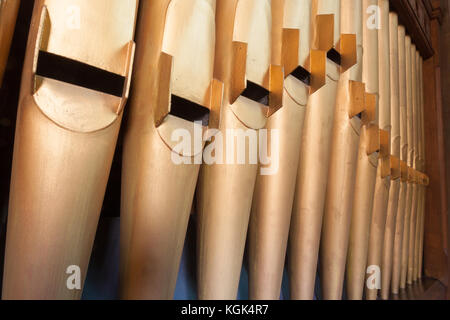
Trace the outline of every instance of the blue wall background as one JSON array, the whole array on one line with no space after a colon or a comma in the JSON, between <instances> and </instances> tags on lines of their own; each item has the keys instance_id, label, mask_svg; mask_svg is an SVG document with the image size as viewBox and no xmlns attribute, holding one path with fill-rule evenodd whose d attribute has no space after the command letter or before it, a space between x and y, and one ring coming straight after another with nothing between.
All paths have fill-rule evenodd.
<instances>
[{"instance_id":1,"label":"blue wall background","mask_svg":"<svg viewBox=\"0 0 450 320\"><path fill-rule=\"evenodd\" d=\"M83 299L89 300L110 299L118 299L119 255L119 232L120 218L101 218L93 250L83 295ZM191 217L189 225L181 262L178 277L174 299L181 300L197 300L196 286L195 241L195 218ZM238 300L248 300L248 273L246 265L246 257L244 260L238 293ZM287 274L285 269L280 299L284 300L289 298L289 291ZM318 292L319 281L316 281L317 284L316 293Z\"/></svg>"}]
</instances>

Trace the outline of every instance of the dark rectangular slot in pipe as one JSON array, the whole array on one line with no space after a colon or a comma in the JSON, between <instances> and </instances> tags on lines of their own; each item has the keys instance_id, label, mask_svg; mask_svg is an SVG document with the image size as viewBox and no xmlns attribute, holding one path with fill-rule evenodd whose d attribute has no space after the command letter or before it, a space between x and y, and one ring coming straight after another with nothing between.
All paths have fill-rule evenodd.
<instances>
[{"instance_id":1,"label":"dark rectangular slot in pipe","mask_svg":"<svg viewBox=\"0 0 450 320\"><path fill-rule=\"evenodd\" d=\"M39 76L56 80L108 94L122 98L125 81L125 77L75 60L51 53L40 50L39 54L36 74Z\"/></svg>"},{"instance_id":2,"label":"dark rectangular slot in pipe","mask_svg":"<svg viewBox=\"0 0 450 320\"><path fill-rule=\"evenodd\" d=\"M327 53L327 58L332 61L339 65L341 65L341 56L340 54L336 49L332 48Z\"/></svg>"},{"instance_id":3,"label":"dark rectangular slot in pipe","mask_svg":"<svg viewBox=\"0 0 450 320\"><path fill-rule=\"evenodd\" d=\"M245 90L243 91L241 95L249 99L257 102L267 106L269 105L268 96L269 98L269 91L263 87L253 82L247 80L247 86Z\"/></svg>"},{"instance_id":4,"label":"dark rectangular slot in pipe","mask_svg":"<svg viewBox=\"0 0 450 320\"><path fill-rule=\"evenodd\" d=\"M203 126L209 126L209 120L210 110L203 106L183 98L175 95L171 95L171 107L170 114L188 121L193 122L197 121L201 121Z\"/></svg>"},{"instance_id":5,"label":"dark rectangular slot in pipe","mask_svg":"<svg viewBox=\"0 0 450 320\"><path fill-rule=\"evenodd\" d=\"M296 78L300 81L304 83L309 86L311 82L311 75L307 70L300 66L299 65L291 74L292 76Z\"/></svg>"}]
</instances>

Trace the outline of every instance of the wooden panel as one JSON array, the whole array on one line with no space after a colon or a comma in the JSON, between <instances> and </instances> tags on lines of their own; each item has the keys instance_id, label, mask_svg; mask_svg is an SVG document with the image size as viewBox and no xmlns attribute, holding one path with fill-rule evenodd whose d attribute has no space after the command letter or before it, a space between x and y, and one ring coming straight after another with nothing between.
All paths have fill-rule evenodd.
<instances>
[{"instance_id":1,"label":"wooden panel","mask_svg":"<svg viewBox=\"0 0 450 320\"><path fill-rule=\"evenodd\" d=\"M426 172L430 178L430 184L427 190L426 203L425 229L424 248L424 269L427 276L445 281L445 257L442 246L441 218L442 210L442 206L440 184L441 175L438 161L430 161L426 160ZM426 154L438 154L438 133L436 129L436 120L437 116L435 92L436 88L434 73L433 61L427 60L424 64L424 78L428 77L429 81L424 82L424 88L425 102L428 108L424 114L425 118Z\"/></svg>"},{"instance_id":2,"label":"wooden panel","mask_svg":"<svg viewBox=\"0 0 450 320\"><path fill-rule=\"evenodd\" d=\"M440 54L439 23L437 19L431 20L431 35L433 48L436 54L432 57L424 62L423 68L424 88L424 104L425 130L426 160L426 172L430 178L430 184L427 191L426 204L424 252L424 269L427 276L439 279L442 283L447 284L448 280L448 264L445 249L446 233L446 229L443 222L447 214L446 179L444 157L445 157L443 123L443 116L440 92L440 83L439 70L440 66L439 59Z\"/></svg>"},{"instance_id":3,"label":"wooden panel","mask_svg":"<svg viewBox=\"0 0 450 320\"><path fill-rule=\"evenodd\" d=\"M433 13L443 17L437 20L442 23L440 31L440 47L437 67L439 67L440 73L442 101L441 100L442 112L442 121L444 129L445 153L445 164L447 171L447 182L450 177L450 127L449 123L450 119L450 92L448 89L450 85L450 18L448 13L450 1L446 0L442 2L442 9L440 6L440 0L433 1ZM449 259L448 262L448 272L450 275L450 257L448 254L448 248L450 248L450 240L448 236L450 230L450 226L448 223L448 212L445 216L447 219L447 254ZM445 188L447 199L450 195L450 189ZM450 290L448 290L448 299L450 299ZM443 12L447 12L444 16Z\"/></svg>"}]
</instances>

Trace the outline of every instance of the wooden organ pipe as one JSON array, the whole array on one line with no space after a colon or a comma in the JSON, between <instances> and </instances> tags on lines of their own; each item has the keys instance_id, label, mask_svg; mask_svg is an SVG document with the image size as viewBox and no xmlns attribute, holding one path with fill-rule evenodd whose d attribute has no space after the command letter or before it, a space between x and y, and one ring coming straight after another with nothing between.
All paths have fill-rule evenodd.
<instances>
[{"instance_id":1,"label":"wooden organ pipe","mask_svg":"<svg viewBox=\"0 0 450 320\"><path fill-rule=\"evenodd\" d=\"M392 275L393 263L394 239L399 202L401 179L400 157L401 149L400 115L399 96L399 59L398 36L398 17L396 13L391 12L389 15L389 48L390 70L390 101L391 123L391 137L390 141L391 145L391 184L389 196L389 200L383 244L381 268L381 298L385 300L389 299Z\"/></svg>"},{"instance_id":2,"label":"wooden organ pipe","mask_svg":"<svg viewBox=\"0 0 450 320\"><path fill-rule=\"evenodd\" d=\"M400 25L397 30L398 38L398 56L399 78L399 99L400 121L400 149L401 171L401 179L399 195L399 201L396 219L394 240L393 257L392 273L391 290L393 294L398 294L400 285L401 262L403 242L404 224L407 191L408 187L407 178L408 177L407 164L406 165L408 150L407 129L406 82L406 65L405 61L406 57L405 52L405 27ZM382 284L382 291L383 289L383 282Z\"/></svg>"},{"instance_id":3,"label":"wooden organ pipe","mask_svg":"<svg viewBox=\"0 0 450 320\"><path fill-rule=\"evenodd\" d=\"M137 36L138 46L136 60L138 67L133 81L134 93L130 105L130 113L124 143L121 216L121 298L126 299L173 299L181 256L200 166L195 160L204 151L201 143L189 141L189 147L179 149L173 136L181 130L188 133L190 137L202 136L207 127L214 127L213 117L220 111L223 93L223 84L213 78L215 43L215 0L157 0L142 2ZM209 122L204 120L204 114L209 114ZM194 112L199 118L190 117Z\"/></svg>"},{"instance_id":4,"label":"wooden organ pipe","mask_svg":"<svg viewBox=\"0 0 450 320\"><path fill-rule=\"evenodd\" d=\"M362 41L363 47L362 70L362 78L366 88L366 92L371 95L374 102L373 119L363 126L360 139L356 172L355 188L350 228L349 242L347 258L347 271L346 273L347 293L348 298L354 300L361 300L363 296L364 288L368 247L370 222L372 214L376 176L378 164L378 154L380 150L380 131L378 125L378 94L379 90L378 73L378 31L376 27L368 24L369 20L376 24L376 21L371 20L371 12L368 8L379 3L375 0L362 0Z\"/></svg>"},{"instance_id":5,"label":"wooden organ pipe","mask_svg":"<svg viewBox=\"0 0 450 320\"><path fill-rule=\"evenodd\" d=\"M266 127L268 131L269 144L277 144L278 156L281 161L277 172L271 175L257 175L249 229L249 294L251 299L278 299L280 295L281 285L287 246L297 171L300 153L301 142L306 106L310 92L317 90L320 82L317 78L324 79L325 75L326 51L310 51L310 26L311 0L278 0L272 2L272 63L283 66L285 78L283 96L283 107L268 119ZM296 273L292 272L291 286L292 296L296 296L297 284L295 278ZM277 131L278 139L272 141L271 136L273 131ZM305 75L310 79L305 79L301 75ZM311 83L316 83L316 87L312 87Z\"/></svg>"},{"instance_id":6,"label":"wooden organ pipe","mask_svg":"<svg viewBox=\"0 0 450 320\"><path fill-rule=\"evenodd\" d=\"M334 61L329 58L326 63L326 78L325 85L310 94L305 115L299 164L290 232L289 254L291 278L296 282L295 291L291 292L294 299L313 299L321 231L326 189L328 168L336 92L340 73L340 66ZM332 0L312 0L311 26L312 43L311 49L327 52L329 57L336 56L340 37L340 24L339 19L340 1Z\"/></svg>"},{"instance_id":7,"label":"wooden organ pipe","mask_svg":"<svg viewBox=\"0 0 450 320\"><path fill-rule=\"evenodd\" d=\"M379 275L372 279L371 275L376 275L381 268L382 252L389 200L391 176L390 163L390 142L391 120L390 63L389 22L389 0L379 0L378 3L380 14L378 33L378 48L379 52L378 56L379 90L379 126L384 135L380 135L380 148L376 181L372 216L369 235L369 244L366 274L367 278L365 292L367 300L376 300L379 292L381 280Z\"/></svg>"},{"instance_id":8,"label":"wooden organ pipe","mask_svg":"<svg viewBox=\"0 0 450 320\"><path fill-rule=\"evenodd\" d=\"M138 0L81 0L76 2L82 14L82 24L73 26L67 24L67 9L74 3L64 0L35 0L24 65L15 138L6 245L3 291L3 299L79 299L81 295L118 136L125 104L127 99L134 57L134 32ZM81 281L70 283L69 275L77 273ZM105 82L110 82L111 86L101 86ZM109 35L105 38L105 29Z\"/></svg>"},{"instance_id":9,"label":"wooden organ pipe","mask_svg":"<svg viewBox=\"0 0 450 320\"><path fill-rule=\"evenodd\" d=\"M412 153L412 166L414 170L414 180L412 185L413 191L410 216L409 233L408 258L407 263L407 284L413 284L414 254L415 236L417 209L418 189L417 179L418 151L417 142L418 138L417 121L417 90L416 59L416 46L412 43L411 50L411 56L410 60L411 68L411 90L412 100L411 102L412 106L411 129L413 138L412 139L413 146Z\"/></svg>"},{"instance_id":10,"label":"wooden organ pipe","mask_svg":"<svg viewBox=\"0 0 450 320\"><path fill-rule=\"evenodd\" d=\"M271 64L272 30L272 5L270 0L217 0L217 12L215 77L225 84L224 99L218 121L218 130L224 138L222 154L224 160L235 156L238 148L234 142L236 136L226 134L227 130L244 131L256 138L267 125L267 121L282 105L284 75L282 66ZM236 161L226 161L226 163L203 163L197 189L197 209L198 213L197 234L197 273L198 295L200 299L236 299L244 253L253 195L257 175L261 172L257 162L246 161L244 165ZM246 160L260 146L245 145ZM256 99L249 92L265 92L265 99ZM212 148L212 143L205 148Z\"/></svg>"},{"instance_id":11,"label":"wooden organ pipe","mask_svg":"<svg viewBox=\"0 0 450 320\"><path fill-rule=\"evenodd\" d=\"M328 299L340 299L343 290L349 233L354 191L357 159L362 123L368 123L368 114L373 112L373 105L366 103L365 85L362 81L362 12L361 1L347 0L342 0L340 10L341 46L340 51L342 61L352 61L346 65L341 65L341 73L338 85L334 117L333 130L326 196L321 244L321 280L324 291L324 296ZM365 122L360 119L364 116Z\"/></svg>"},{"instance_id":12,"label":"wooden organ pipe","mask_svg":"<svg viewBox=\"0 0 450 320\"><path fill-rule=\"evenodd\" d=\"M405 54L406 76L406 90L407 124L407 129L408 151L407 159L408 169L408 182L406 199L404 223L404 228L402 244L402 256L401 263L400 284L400 288L403 289L406 287L407 271L409 247L409 242L410 226L413 191L413 175L412 171L413 159L413 134L412 125L413 121L412 112L412 98L411 67L411 40L410 36L405 36Z\"/></svg>"}]
</instances>

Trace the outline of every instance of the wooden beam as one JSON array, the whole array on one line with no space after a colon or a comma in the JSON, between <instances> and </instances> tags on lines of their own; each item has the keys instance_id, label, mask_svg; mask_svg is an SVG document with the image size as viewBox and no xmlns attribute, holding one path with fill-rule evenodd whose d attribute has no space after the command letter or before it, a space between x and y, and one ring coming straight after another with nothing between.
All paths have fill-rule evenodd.
<instances>
[{"instance_id":1,"label":"wooden beam","mask_svg":"<svg viewBox=\"0 0 450 320\"><path fill-rule=\"evenodd\" d=\"M440 52L439 39L439 23L437 19L432 19L431 24L432 44L436 54L432 57L424 61L423 69L424 89L424 110L426 158L425 161L426 174L430 177L430 183L427 190L426 200L424 254L424 267L426 275L440 280L444 284L448 284L448 263L444 244L446 236L445 228L443 228L443 218L447 213L447 206L445 164L444 160L445 152L443 138L442 109L441 98L439 93L440 89L439 68L439 56Z\"/></svg>"}]
</instances>

